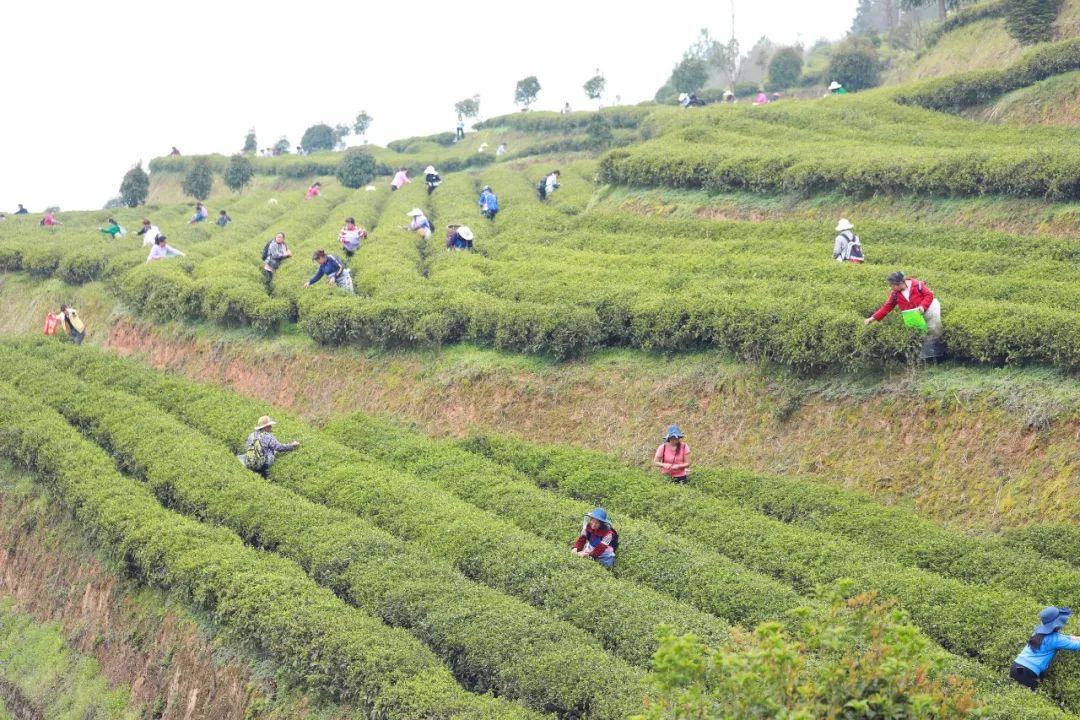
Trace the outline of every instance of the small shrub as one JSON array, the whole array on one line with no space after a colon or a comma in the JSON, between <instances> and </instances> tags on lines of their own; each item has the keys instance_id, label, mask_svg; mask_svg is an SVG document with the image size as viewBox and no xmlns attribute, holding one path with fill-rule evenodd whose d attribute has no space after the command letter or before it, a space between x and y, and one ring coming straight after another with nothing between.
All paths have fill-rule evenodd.
<instances>
[{"instance_id":1,"label":"small shrub","mask_svg":"<svg viewBox=\"0 0 1080 720\"><path fill-rule=\"evenodd\" d=\"M124 175L119 191L124 205L133 208L143 204L148 196L149 190L149 176L142 168L140 163L132 168Z\"/></svg>"},{"instance_id":2,"label":"small shrub","mask_svg":"<svg viewBox=\"0 0 1080 720\"><path fill-rule=\"evenodd\" d=\"M213 174L208 161L200 159L195 161L186 174L182 183L182 189L184 193L200 201L205 200L210 194L213 184Z\"/></svg>"},{"instance_id":3,"label":"small shrub","mask_svg":"<svg viewBox=\"0 0 1080 720\"><path fill-rule=\"evenodd\" d=\"M861 40L853 39L838 46L833 50L830 60L829 69L830 77L840 83L849 91L854 92L875 87L880 83L880 66L875 49L872 44Z\"/></svg>"},{"instance_id":4,"label":"small shrub","mask_svg":"<svg viewBox=\"0 0 1080 720\"><path fill-rule=\"evenodd\" d=\"M769 62L767 88L771 90L784 90L797 85L802 71L802 53L799 47L785 47L777 51Z\"/></svg>"},{"instance_id":5,"label":"small shrub","mask_svg":"<svg viewBox=\"0 0 1080 720\"><path fill-rule=\"evenodd\" d=\"M341 184L350 188L360 188L369 183L375 176L377 169L376 161L370 152L361 148L353 148L348 150L337 171L336 176Z\"/></svg>"},{"instance_id":6,"label":"small shrub","mask_svg":"<svg viewBox=\"0 0 1080 720\"><path fill-rule=\"evenodd\" d=\"M254 169L251 160L240 154L231 156L230 161L223 174L223 179L227 187L236 192L240 191L251 182L254 174Z\"/></svg>"}]
</instances>

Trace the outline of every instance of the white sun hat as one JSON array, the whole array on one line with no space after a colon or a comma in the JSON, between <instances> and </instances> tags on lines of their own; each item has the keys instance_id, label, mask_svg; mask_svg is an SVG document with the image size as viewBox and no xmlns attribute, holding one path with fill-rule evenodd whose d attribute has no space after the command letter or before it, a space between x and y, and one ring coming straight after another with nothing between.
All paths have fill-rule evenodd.
<instances>
[{"instance_id":1,"label":"white sun hat","mask_svg":"<svg viewBox=\"0 0 1080 720\"><path fill-rule=\"evenodd\" d=\"M840 219L836 228L836 232L841 232L853 229L853 224L846 218Z\"/></svg>"},{"instance_id":2,"label":"white sun hat","mask_svg":"<svg viewBox=\"0 0 1080 720\"><path fill-rule=\"evenodd\" d=\"M460 226L457 231L460 237L468 241L472 241L474 237L473 233L469 227L465 226Z\"/></svg>"},{"instance_id":3,"label":"white sun hat","mask_svg":"<svg viewBox=\"0 0 1080 720\"><path fill-rule=\"evenodd\" d=\"M842 85L836 81L832 81L828 87L829 90L836 90L842 87Z\"/></svg>"},{"instance_id":4,"label":"white sun hat","mask_svg":"<svg viewBox=\"0 0 1080 720\"><path fill-rule=\"evenodd\" d=\"M423 211L418 208L414 208L406 214L410 217L415 217L424 215Z\"/></svg>"},{"instance_id":5,"label":"white sun hat","mask_svg":"<svg viewBox=\"0 0 1080 720\"><path fill-rule=\"evenodd\" d=\"M425 174L437 174L435 169L433 166L429 165L424 171Z\"/></svg>"}]
</instances>

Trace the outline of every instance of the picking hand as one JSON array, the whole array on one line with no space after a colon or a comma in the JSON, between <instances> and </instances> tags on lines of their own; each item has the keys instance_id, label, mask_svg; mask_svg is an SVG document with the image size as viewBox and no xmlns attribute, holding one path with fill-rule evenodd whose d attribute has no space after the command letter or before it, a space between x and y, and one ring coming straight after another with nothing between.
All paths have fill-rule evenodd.
<instances>
[{"instance_id":1,"label":"picking hand","mask_svg":"<svg viewBox=\"0 0 1080 720\"><path fill-rule=\"evenodd\" d=\"M869 325L875 320L871 317L867 317L869 318L864 319L864 325Z\"/></svg>"}]
</instances>

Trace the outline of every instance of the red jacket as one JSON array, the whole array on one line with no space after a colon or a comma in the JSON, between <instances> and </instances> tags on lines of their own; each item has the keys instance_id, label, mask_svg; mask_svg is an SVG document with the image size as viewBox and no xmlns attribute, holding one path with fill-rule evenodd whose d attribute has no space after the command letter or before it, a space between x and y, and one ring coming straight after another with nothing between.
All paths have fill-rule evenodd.
<instances>
[{"instance_id":1,"label":"red jacket","mask_svg":"<svg viewBox=\"0 0 1080 720\"><path fill-rule=\"evenodd\" d=\"M928 310L934 299L934 295L928 286L922 281L915 278L910 278L910 291L908 299L904 298L902 292L893 291L886 302L872 316L874 320L880 321L897 306L903 311L922 307L924 311Z\"/></svg>"}]
</instances>

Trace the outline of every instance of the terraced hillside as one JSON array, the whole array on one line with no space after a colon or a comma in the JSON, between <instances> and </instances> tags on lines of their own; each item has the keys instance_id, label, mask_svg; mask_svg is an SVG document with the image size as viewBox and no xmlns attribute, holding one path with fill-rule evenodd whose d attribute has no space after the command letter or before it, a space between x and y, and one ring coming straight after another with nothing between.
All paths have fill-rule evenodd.
<instances>
[{"instance_id":1,"label":"terraced hillside","mask_svg":"<svg viewBox=\"0 0 1080 720\"><path fill-rule=\"evenodd\" d=\"M1071 370L1080 365L1075 289L1068 278L1078 255L1072 241L1046 239L1015 253L1021 237L893 223L859 225L869 248L869 263L857 268L832 262L827 247L830 228L816 223L676 222L627 214L593 194L595 175L606 183L764 192L787 189L935 193L1071 194L1080 184L1080 154L1070 160L1071 137L1051 128L1039 131L1058 148L1050 165L1029 132L991 128L872 96L848 103L846 98L765 108L710 108L686 114L660 109L643 121L663 130L660 138L605 155L599 164L583 157L562 164L562 186L547 203L537 199L533 185L560 158L508 162L447 174L445 183L430 197L418 181L393 194L384 180L354 192L327 180L323 197L305 202L299 192L253 191L228 204L236 222L226 228L183 225L185 210L174 206L155 212L155 220L187 257L148 264L135 236L109 241L93 230L98 214L72 215L63 227L44 229L19 219L0 228L0 267L75 284L103 279L130 309L153 321L196 320L272 333L295 326L319 343L381 348L437 347L463 341L505 350L569 359L609 346L669 352L717 348L748 359L764 359L801 369L874 366L911 357L915 339L895 323L863 328L861 321L884 299L883 276L897 267L929 281L946 309L949 346L956 359L995 365L1036 362ZM371 235L352 263L356 298L327 287L301 288L315 266L307 259L316 248L333 249L344 217L353 216ZM412 206L422 208L436 225L470 223L477 233L476 253L445 253L441 229L427 242L402 229ZM261 282L259 252L275 231L284 232L295 257L285 263L269 289ZM503 209L493 224L479 218L476 196L486 183L497 189ZM830 143L814 136L830 137L848 152L830 158ZM126 210L119 219L132 227L140 215Z\"/></svg>"},{"instance_id":2,"label":"terraced hillside","mask_svg":"<svg viewBox=\"0 0 1080 720\"><path fill-rule=\"evenodd\" d=\"M359 415L319 429L257 401L155 372L88 348L8 341L0 349L7 372L0 390L4 434L0 452L34 469L56 500L73 510L94 538L124 547L128 573L210 613L240 639L304 678L304 682L373 714L400 717L627 717L649 689L649 663L657 622L722 644L732 625L772 619L796 623L787 613L800 605L821 613L809 591L832 578L851 577L859 589L879 588L897 598L926 635L941 645L931 652L947 670L974 682L992 717L1065 717L1054 705L1010 684L1000 671L1051 588L1032 585L1023 568L1030 551L938 533L943 547L955 540L950 557L934 562L871 540L876 516L865 498L823 493L792 499L799 522L786 524L761 513L755 496L725 491L722 474L707 474L690 488L677 488L609 460L565 448L539 448L500 438L483 438L459 446L437 442ZM616 513L626 543L614 574L564 552L584 510L598 500ZM281 437L298 437L301 450L283 456L270 470L269 483L239 466L234 457L257 414L274 412ZM1078 664L1059 663L1046 694L1070 710L1076 708ZM813 514L828 506L867 508L842 527L813 526ZM897 547L920 535L926 523L902 514L892 532ZM492 536L515 552L491 554ZM594 593L605 596L608 613L596 613ZM1057 577L1068 586L1072 571L1062 565ZM977 643L994 628L998 641ZM689 516L695 533L683 534Z\"/></svg>"},{"instance_id":3,"label":"terraced hillside","mask_svg":"<svg viewBox=\"0 0 1080 720\"><path fill-rule=\"evenodd\" d=\"M490 120L459 144L435 135L371 149L382 173L367 187L349 190L333 179L340 154L255 160L257 181L241 194L212 194L210 208L228 207L233 224L191 226L176 185L190 158L155 159L151 206L113 213L129 229L148 215L186 255L149 264L137 235L110 239L97 230L111 211L62 213L59 228L16 216L0 223L0 293L9 306L0 328L11 335L39 334L42 310L75 301L91 326L85 346L23 337L0 340L0 456L28 471L49 502L4 491L14 504L63 507L117 575L181 604L251 668L253 683L301 695L297 710L234 687L236 717L627 718L663 685L658 625L720 648L737 647L751 627L774 622L793 637L830 614L822 589L837 586L896 602L916 628L910 635L935 680L961 678L992 718L1067 718L1080 714L1080 661L1064 656L1035 696L1009 682L1006 671L1042 605L1077 602L1075 513L1060 498L1075 489L1076 370L1080 367L1076 227L1080 150L1067 129L996 127L964 117L978 102L942 103L941 98L993 98L1066 73L1080 46L1067 41L1039 49L999 72L815 101L684 110L651 106L563 116L531 112ZM898 268L928 281L942 302L952 365L930 371L913 361L920 339L895 321L864 327L862 320L885 299L884 275ZM672 486L625 459L642 457L640 431L672 416L693 418L709 442L687 487ZM613 573L566 552L584 513L599 503L612 512L624 540ZM370 234L350 264L357 294L324 284L308 287L314 249L336 251L338 232L349 215ZM256 417L275 416L279 437L302 441L261 479L235 461ZM830 259L834 221L853 206L869 260L859 267ZM982 216L1021 209L1046 219L1038 235L986 229ZM155 366L175 366L249 391L237 394L109 354L146 347ZM269 285L262 280L260 251L280 231L293 252ZM813 391L824 438L785 436ZM475 252L447 252L442 227L462 222L475 230ZM770 475L722 467L724 442L770 468ZM485 184L497 190L502 208L494 222L480 218L476 195ZM428 240L403 228L415 206L437 227ZM558 167L562 186L543 202L534 191L539 177ZM431 162L446 181L429 195L416 175ZM387 172L405 166L415 182L391 193ZM402 411L395 421L352 412L367 405ZM910 497L936 519L888 503ZM1003 536L965 534L968 525L1010 530ZM304 200L303 187L320 178L323 196ZM836 661L818 647L810 666ZM877 499L838 486L881 489ZM409 421L444 425L426 435ZM560 440L540 446L520 435ZM1047 518L1064 524L1021 528Z\"/></svg>"}]
</instances>

